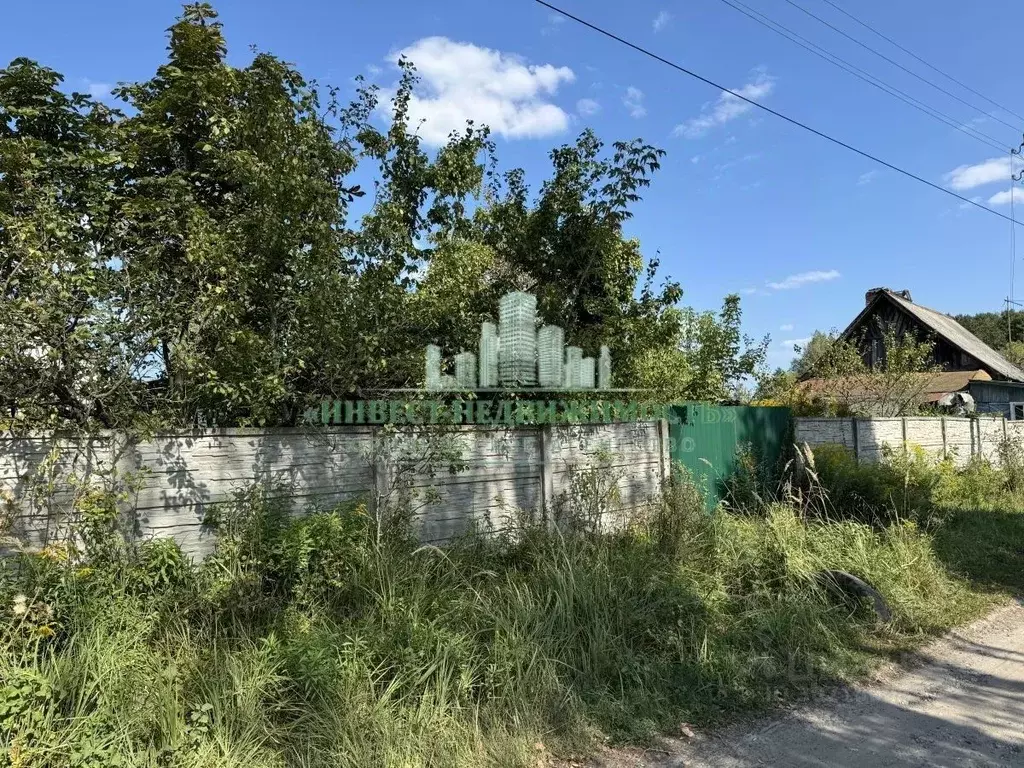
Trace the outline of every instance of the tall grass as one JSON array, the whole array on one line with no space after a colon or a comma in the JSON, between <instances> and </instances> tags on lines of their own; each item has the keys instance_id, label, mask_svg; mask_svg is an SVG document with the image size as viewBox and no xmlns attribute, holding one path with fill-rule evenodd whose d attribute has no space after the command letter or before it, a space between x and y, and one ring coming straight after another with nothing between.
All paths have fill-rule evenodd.
<instances>
[{"instance_id":1,"label":"tall grass","mask_svg":"<svg viewBox=\"0 0 1024 768\"><path fill-rule=\"evenodd\" d=\"M8 766L538 766L553 755L584 752L607 740L642 740L681 723L709 724L864 672L876 649L900 647L977 613L978 597L936 558L933 537L911 522L883 526L817 520L788 505L772 504L759 516L707 515L692 488L682 483L625 529L605 536L567 525L569 533L530 527L505 540L469 538L444 549L420 546L407 534L380 541L366 509L354 505L293 519L272 499L253 492L221 515L219 549L199 566L189 563L172 543L157 541L135 549L118 537L109 506L93 502L80 549L53 549L6 562L0 587L5 615L0 637L0 738ZM890 601L895 620L884 626L860 603L837 600L814 577L823 569L845 569L872 582Z\"/></svg>"}]
</instances>

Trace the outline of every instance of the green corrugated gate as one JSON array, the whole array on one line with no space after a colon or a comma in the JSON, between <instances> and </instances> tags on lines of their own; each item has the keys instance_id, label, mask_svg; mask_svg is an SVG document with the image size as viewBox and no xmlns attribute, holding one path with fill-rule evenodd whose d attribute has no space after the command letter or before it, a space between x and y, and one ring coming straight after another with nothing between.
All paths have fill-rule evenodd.
<instances>
[{"instance_id":1,"label":"green corrugated gate","mask_svg":"<svg viewBox=\"0 0 1024 768\"><path fill-rule=\"evenodd\" d=\"M680 465L690 472L698 486L704 490L708 510L713 510L722 498L725 483L737 469L737 455L741 447L749 447L762 467L778 467L790 443L791 425L790 409L781 407L719 406L694 403L673 406L674 418L670 420L670 455L673 466Z\"/></svg>"}]
</instances>

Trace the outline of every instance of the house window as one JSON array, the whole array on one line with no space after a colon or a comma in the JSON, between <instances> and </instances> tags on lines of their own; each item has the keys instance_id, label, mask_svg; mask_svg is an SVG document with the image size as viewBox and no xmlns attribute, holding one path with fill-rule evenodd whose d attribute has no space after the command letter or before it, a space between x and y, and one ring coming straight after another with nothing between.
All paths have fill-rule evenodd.
<instances>
[{"instance_id":1,"label":"house window","mask_svg":"<svg viewBox=\"0 0 1024 768\"><path fill-rule=\"evenodd\" d=\"M1010 402L1010 416L1011 420L1024 420L1024 403L1020 402Z\"/></svg>"}]
</instances>

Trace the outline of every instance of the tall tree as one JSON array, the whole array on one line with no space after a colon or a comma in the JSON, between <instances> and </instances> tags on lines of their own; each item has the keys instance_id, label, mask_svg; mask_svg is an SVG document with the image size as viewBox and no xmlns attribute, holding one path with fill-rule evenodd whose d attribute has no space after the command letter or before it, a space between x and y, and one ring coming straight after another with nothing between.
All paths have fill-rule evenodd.
<instances>
[{"instance_id":1,"label":"tall tree","mask_svg":"<svg viewBox=\"0 0 1024 768\"><path fill-rule=\"evenodd\" d=\"M834 331L827 333L815 331L805 345L798 345L794 347L795 356L788 369L799 378L815 377L821 373L817 369L820 364L826 364L838 338L838 333Z\"/></svg>"},{"instance_id":2,"label":"tall tree","mask_svg":"<svg viewBox=\"0 0 1024 768\"><path fill-rule=\"evenodd\" d=\"M468 123L431 157L423 147L415 125L410 125L409 107L417 81L413 64L400 60L401 78L389 102L381 104L377 88L360 88L344 119L354 132L360 159L375 167L374 203L350 239L346 249L359 275L354 288L350 349L344 363L349 373L347 391L354 392L422 383L424 340L455 344L459 336L445 335L435 322L444 316L448 333L458 326L466 335L471 318L458 310L460 306L473 304L474 285L470 274L463 275L462 295L444 291L455 303L439 307L438 279L428 280L436 259L443 262L480 253L469 240L471 223L467 211L481 194L487 159L494 155L487 129ZM385 112L390 121L383 131L368 118L376 112ZM417 302L414 295L426 276L431 299Z\"/></svg>"},{"instance_id":3,"label":"tall tree","mask_svg":"<svg viewBox=\"0 0 1024 768\"><path fill-rule=\"evenodd\" d=\"M111 181L120 159L112 137L117 114L81 94L66 94L60 89L61 75L22 57L0 71L0 405L13 419L38 425L114 425L135 400L138 354L127 320L131 291L116 264L118 200Z\"/></svg>"},{"instance_id":4,"label":"tall tree","mask_svg":"<svg viewBox=\"0 0 1024 768\"><path fill-rule=\"evenodd\" d=\"M119 128L126 172L123 188L126 200L124 263L154 337L169 400L177 417L190 421L198 411L212 418L241 418L259 423L289 420L300 409L298 391L311 385L316 352L308 335L333 303L328 293L342 288L350 268L341 258L347 202L360 191L342 183L355 164L352 148L338 137L325 118L338 112L334 100L322 105L318 89L287 64L262 53L244 70L225 63L226 47L216 12L206 3L187 5L181 18L170 29L169 59L149 81L122 87L116 91L135 111Z\"/></svg>"},{"instance_id":5,"label":"tall tree","mask_svg":"<svg viewBox=\"0 0 1024 768\"><path fill-rule=\"evenodd\" d=\"M504 290L525 290L537 294L539 314L545 322L562 326L576 345L595 351L602 344L609 345L619 383L630 385L655 349L678 350L685 316L676 307L683 293L679 283L669 280L657 286L658 259L644 260L637 240L625 236L623 226L632 216L631 209L658 169L664 152L640 140L613 143L610 153L589 129L574 142L551 151L553 176L542 185L535 201L531 200L522 170L507 171L501 182L490 185L486 202L476 213L475 224L480 239L494 250L496 258L490 283Z\"/></svg>"},{"instance_id":6,"label":"tall tree","mask_svg":"<svg viewBox=\"0 0 1024 768\"><path fill-rule=\"evenodd\" d=\"M60 88L60 75L21 59L0 72L0 403L34 422L125 425L145 412L170 425L213 420L222 424L289 424L314 401L421 383L425 342L441 343L449 353L474 346L481 320L495 317L500 294L514 289L536 292L542 320L565 327L572 342L594 352L603 343L611 348L617 386L645 386L667 397L727 398L762 360L765 347L741 336L739 299L728 297L720 313L695 313L680 306L681 286L660 277L658 258L647 259L625 229L664 152L638 139L605 146L589 131L551 152L552 174L532 195L521 169L500 175L487 128L469 123L436 151L427 151L409 117L417 80L412 62L400 61L400 80L388 95L361 85L349 106L272 55L258 53L247 67L230 66L218 16L207 3L192 3L169 29L168 57L151 79L114 90L128 106L127 116ZM347 180L359 164L374 175L372 204L359 221L349 222L349 203L363 191Z\"/></svg>"}]
</instances>

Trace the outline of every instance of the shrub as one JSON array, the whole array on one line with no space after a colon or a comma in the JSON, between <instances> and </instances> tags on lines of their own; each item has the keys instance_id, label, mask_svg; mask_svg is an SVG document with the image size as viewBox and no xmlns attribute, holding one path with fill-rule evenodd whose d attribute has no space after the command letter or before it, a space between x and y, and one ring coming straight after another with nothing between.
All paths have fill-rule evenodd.
<instances>
[{"instance_id":1,"label":"shrub","mask_svg":"<svg viewBox=\"0 0 1024 768\"><path fill-rule=\"evenodd\" d=\"M380 540L378 526L358 503L291 518L273 490L246 492L211 519L221 530L216 552L195 566L169 541L152 541L108 557L106 545L72 556L26 553L6 575L0 655L0 743L9 762L29 766L313 766L538 765L553 751L574 754L606 739L642 740L681 721L707 724L866 670L870 647L898 645L963 619L985 605L936 561L929 537L912 523L876 528L856 522L810 521L789 505L768 503L760 515L708 514L692 483L677 477L660 502L620 530L526 528L514 540L466 539L444 549L418 545L406 533ZM832 601L814 579L818 571L837 567L864 577L884 592L895 614L892 626L880 627L871 613Z\"/></svg>"},{"instance_id":2,"label":"shrub","mask_svg":"<svg viewBox=\"0 0 1024 768\"><path fill-rule=\"evenodd\" d=\"M886 448L879 462L857 462L850 450L838 445L822 445L814 448L815 482L820 485L818 497L822 500L815 510L842 519L852 519L876 525L885 525L897 520L910 520L930 529L942 524L954 511L963 510L1015 509L1021 506L1015 495L1024 489L1024 453L1013 443L1005 441L998 448L1000 467L979 456L972 457L962 468L957 466L953 457L942 459L930 455L917 445L906 451L896 451Z\"/></svg>"}]
</instances>

